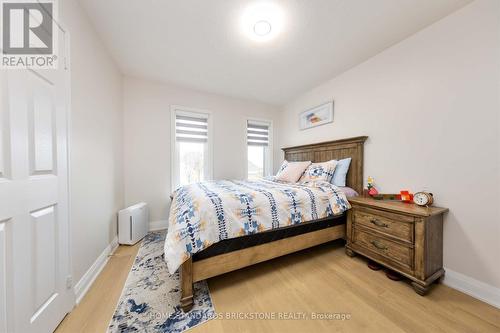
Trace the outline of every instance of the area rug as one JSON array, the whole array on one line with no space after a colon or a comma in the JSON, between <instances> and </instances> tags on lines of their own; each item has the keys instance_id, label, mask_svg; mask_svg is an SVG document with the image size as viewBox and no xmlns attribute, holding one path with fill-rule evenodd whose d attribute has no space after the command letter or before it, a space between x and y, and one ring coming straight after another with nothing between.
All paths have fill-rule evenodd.
<instances>
[{"instance_id":1,"label":"area rug","mask_svg":"<svg viewBox=\"0 0 500 333\"><path fill-rule=\"evenodd\" d=\"M127 279L115 312L108 328L108 332L181 332L199 325L215 317L215 311L206 280L194 284L194 308L186 314L179 308L181 295L179 271L171 276L168 272L163 249L166 231L149 232L141 244L134 263Z\"/></svg>"}]
</instances>

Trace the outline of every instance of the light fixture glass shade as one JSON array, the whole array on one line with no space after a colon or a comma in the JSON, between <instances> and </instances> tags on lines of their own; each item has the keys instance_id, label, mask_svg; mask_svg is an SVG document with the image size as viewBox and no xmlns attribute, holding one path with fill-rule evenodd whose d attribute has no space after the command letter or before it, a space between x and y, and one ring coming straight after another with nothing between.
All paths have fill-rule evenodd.
<instances>
[{"instance_id":1,"label":"light fixture glass shade","mask_svg":"<svg viewBox=\"0 0 500 333\"><path fill-rule=\"evenodd\" d=\"M271 32L272 28L271 25L268 21L262 20L257 22L256 22L254 26L254 32L259 36L263 36L267 35Z\"/></svg>"},{"instance_id":2,"label":"light fixture glass shade","mask_svg":"<svg viewBox=\"0 0 500 333\"><path fill-rule=\"evenodd\" d=\"M247 7L243 13L241 20L241 25L242 31L249 39L259 42L265 42L274 39L283 30L284 16L282 9L275 4L267 2L257 2Z\"/></svg>"}]
</instances>

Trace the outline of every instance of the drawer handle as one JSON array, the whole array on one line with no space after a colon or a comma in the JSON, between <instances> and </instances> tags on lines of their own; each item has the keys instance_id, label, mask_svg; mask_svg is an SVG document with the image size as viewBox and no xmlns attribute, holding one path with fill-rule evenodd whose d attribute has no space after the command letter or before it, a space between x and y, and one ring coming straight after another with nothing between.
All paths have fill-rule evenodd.
<instances>
[{"instance_id":1,"label":"drawer handle","mask_svg":"<svg viewBox=\"0 0 500 333\"><path fill-rule=\"evenodd\" d=\"M379 227L382 227L387 228L388 226L388 224L382 222L376 219L371 219L370 222L375 225Z\"/></svg>"},{"instance_id":2,"label":"drawer handle","mask_svg":"<svg viewBox=\"0 0 500 333\"><path fill-rule=\"evenodd\" d=\"M378 249L383 250L387 250L388 248L379 242L375 240L374 240L370 242L372 243L371 244Z\"/></svg>"}]
</instances>

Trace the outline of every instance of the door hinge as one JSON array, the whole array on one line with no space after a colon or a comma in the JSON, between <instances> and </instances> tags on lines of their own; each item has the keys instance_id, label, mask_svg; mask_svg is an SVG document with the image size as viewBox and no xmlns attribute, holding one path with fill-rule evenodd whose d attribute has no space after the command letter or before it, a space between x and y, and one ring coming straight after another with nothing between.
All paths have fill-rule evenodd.
<instances>
[{"instance_id":1,"label":"door hinge","mask_svg":"<svg viewBox=\"0 0 500 333\"><path fill-rule=\"evenodd\" d=\"M66 72L69 68L68 60L67 56L64 56L63 59L63 67Z\"/></svg>"},{"instance_id":2,"label":"door hinge","mask_svg":"<svg viewBox=\"0 0 500 333\"><path fill-rule=\"evenodd\" d=\"M71 289L72 287L72 282L73 284L72 277L70 274L68 277L67 275L66 282L66 287L67 289Z\"/></svg>"}]
</instances>

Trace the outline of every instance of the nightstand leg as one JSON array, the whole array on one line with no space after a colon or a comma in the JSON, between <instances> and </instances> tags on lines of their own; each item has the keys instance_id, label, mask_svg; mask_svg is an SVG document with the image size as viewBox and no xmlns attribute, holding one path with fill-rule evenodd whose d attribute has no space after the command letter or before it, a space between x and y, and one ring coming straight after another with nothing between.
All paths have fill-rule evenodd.
<instances>
[{"instance_id":1,"label":"nightstand leg","mask_svg":"<svg viewBox=\"0 0 500 333\"><path fill-rule=\"evenodd\" d=\"M416 293L422 296L424 296L428 293L429 289L429 286L424 286L415 282L412 282L411 284L413 288Z\"/></svg>"},{"instance_id":2,"label":"nightstand leg","mask_svg":"<svg viewBox=\"0 0 500 333\"><path fill-rule=\"evenodd\" d=\"M357 254L350 249L346 247L345 250L346 255L348 255L350 257L355 257L356 255Z\"/></svg>"},{"instance_id":3,"label":"nightstand leg","mask_svg":"<svg viewBox=\"0 0 500 333\"><path fill-rule=\"evenodd\" d=\"M437 279L435 281L436 284L441 284L444 280L445 275L444 274L442 275Z\"/></svg>"}]
</instances>

